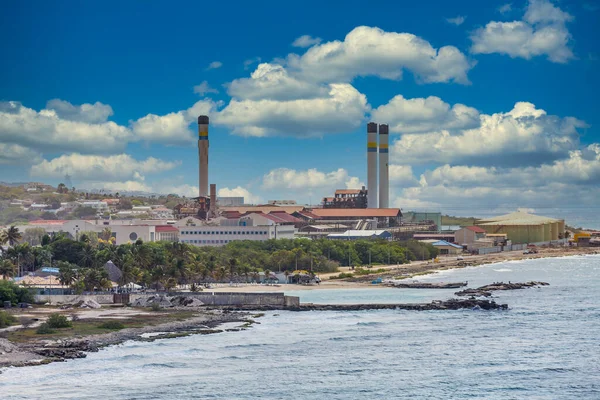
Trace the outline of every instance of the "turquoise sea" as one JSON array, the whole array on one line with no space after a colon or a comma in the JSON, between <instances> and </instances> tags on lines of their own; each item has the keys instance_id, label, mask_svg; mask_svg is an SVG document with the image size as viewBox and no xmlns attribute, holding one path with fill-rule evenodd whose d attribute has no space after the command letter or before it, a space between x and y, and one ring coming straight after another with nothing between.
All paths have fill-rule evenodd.
<instances>
[{"instance_id":1,"label":"turquoise sea","mask_svg":"<svg viewBox=\"0 0 600 400\"><path fill-rule=\"evenodd\" d=\"M34 367L5 369L0 376L0 399L405 399L600 399L600 256L577 256L564 258L517 261L443 272L421 278L430 281L468 281L470 288L496 281L546 280L552 286L496 293L496 301L510 304L510 310L489 312L478 310L417 312L388 310L355 312L269 312L250 330L145 342L130 342L104 349L83 359ZM319 303L410 302L449 298L454 290L361 289L357 290L329 290L296 292L302 301Z\"/></svg>"}]
</instances>

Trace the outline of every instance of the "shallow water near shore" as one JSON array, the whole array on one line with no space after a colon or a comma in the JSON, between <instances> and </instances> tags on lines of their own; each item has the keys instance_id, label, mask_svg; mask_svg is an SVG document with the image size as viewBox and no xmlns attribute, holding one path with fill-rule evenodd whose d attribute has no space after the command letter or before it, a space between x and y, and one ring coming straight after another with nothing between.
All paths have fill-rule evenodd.
<instances>
[{"instance_id":1,"label":"shallow water near shore","mask_svg":"<svg viewBox=\"0 0 600 400\"><path fill-rule=\"evenodd\" d=\"M439 399L457 398L482 399L591 399L600 398L600 346L597 341L600 330L600 256L578 256L574 257L517 261L441 272L418 278L430 282L469 281L469 288L499 281L520 282L534 280L549 282L552 286L495 293L496 301L510 304L510 310L489 312L476 310L419 312L387 310L354 312L268 312L250 330L144 342L129 342L90 354L84 359L33 367L5 369L0 376L0 398L5 399L102 399L295 399L416 398ZM451 297L455 290L390 289L367 289L302 291L288 294L300 295L302 302L342 304L423 302Z\"/></svg>"}]
</instances>

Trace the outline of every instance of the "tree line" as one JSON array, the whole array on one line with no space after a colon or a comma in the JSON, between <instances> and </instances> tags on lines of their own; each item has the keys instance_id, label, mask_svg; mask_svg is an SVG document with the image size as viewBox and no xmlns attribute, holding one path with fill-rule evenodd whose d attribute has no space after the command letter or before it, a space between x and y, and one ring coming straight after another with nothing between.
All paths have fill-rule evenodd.
<instances>
[{"instance_id":1,"label":"tree line","mask_svg":"<svg viewBox=\"0 0 600 400\"><path fill-rule=\"evenodd\" d=\"M256 241L234 241L222 247L199 247L177 242L145 242L138 240L133 243L115 245L109 228L100 233L90 232L82 233L76 241L59 232L52 236L44 235L39 238L39 245L33 246L23 240L23 235L14 227L10 227L0 235L0 244L10 245L0 259L0 275L8 277L33 271L45 266L51 266L59 269L58 278L62 284L72 286L81 292L111 287L109 275L105 266L109 260L123 273L116 283L123 285L133 283L147 287L171 289L179 285L195 283L241 281L258 281L260 272L267 278L276 271L291 274L299 270L309 274L336 272L340 266L363 266L383 264L401 264L416 260L429 259L437 256L438 252L433 246L415 241L395 242L379 240L342 241L325 239L311 240L307 239Z\"/></svg>"}]
</instances>

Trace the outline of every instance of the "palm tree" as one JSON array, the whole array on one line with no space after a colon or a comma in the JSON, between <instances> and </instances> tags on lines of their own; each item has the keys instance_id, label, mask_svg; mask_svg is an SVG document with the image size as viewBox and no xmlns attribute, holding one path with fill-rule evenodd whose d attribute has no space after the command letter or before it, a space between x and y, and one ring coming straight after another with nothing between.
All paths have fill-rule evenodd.
<instances>
[{"instance_id":1,"label":"palm tree","mask_svg":"<svg viewBox=\"0 0 600 400\"><path fill-rule=\"evenodd\" d=\"M59 274L58 278L61 284L65 286L69 286L75 282L76 276L76 272L73 265L67 262L62 262L62 261L58 263L59 270Z\"/></svg>"},{"instance_id":2,"label":"palm tree","mask_svg":"<svg viewBox=\"0 0 600 400\"><path fill-rule=\"evenodd\" d=\"M2 278L5 279L12 277L16 274L16 267L10 260L6 259L0 262L0 275L2 275Z\"/></svg>"},{"instance_id":3,"label":"palm tree","mask_svg":"<svg viewBox=\"0 0 600 400\"><path fill-rule=\"evenodd\" d=\"M236 269L237 263L238 265L238 260L235 258L231 258L228 263L229 265L229 277L231 281L233 278L234 273Z\"/></svg>"},{"instance_id":4,"label":"palm tree","mask_svg":"<svg viewBox=\"0 0 600 400\"><path fill-rule=\"evenodd\" d=\"M0 243L4 242L9 244L9 246L15 246L22 238L22 234L20 233L18 228L14 226L10 226L7 230L4 231L2 235L2 239L0 239Z\"/></svg>"},{"instance_id":5,"label":"palm tree","mask_svg":"<svg viewBox=\"0 0 600 400\"><path fill-rule=\"evenodd\" d=\"M92 268L95 262L95 252L91 245L90 244L86 244L82 249L80 254L81 266L85 268Z\"/></svg>"}]
</instances>

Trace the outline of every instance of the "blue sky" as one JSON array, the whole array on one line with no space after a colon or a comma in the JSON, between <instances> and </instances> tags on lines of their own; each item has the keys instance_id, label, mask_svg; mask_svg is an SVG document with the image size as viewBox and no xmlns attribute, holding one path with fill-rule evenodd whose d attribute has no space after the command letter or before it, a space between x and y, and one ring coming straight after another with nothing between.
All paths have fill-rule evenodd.
<instances>
[{"instance_id":1,"label":"blue sky","mask_svg":"<svg viewBox=\"0 0 600 400\"><path fill-rule=\"evenodd\" d=\"M201 112L211 116L210 178L224 194L244 194L251 202L285 197L313 203L336 188L366 184L365 125L370 120L390 124L391 203L404 209L452 209L463 212L522 207L541 211L572 207L573 195L586 208L595 207L600 179L600 118L598 114L600 1L529 1L439 1L403 2L390 1L302 2L116 2L14 2L4 5L0 18L4 62L0 64L0 181L39 180L57 184L68 171L77 187L193 194L197 185L197 155L193 119Z\"/></svg>"}]
</instances>

